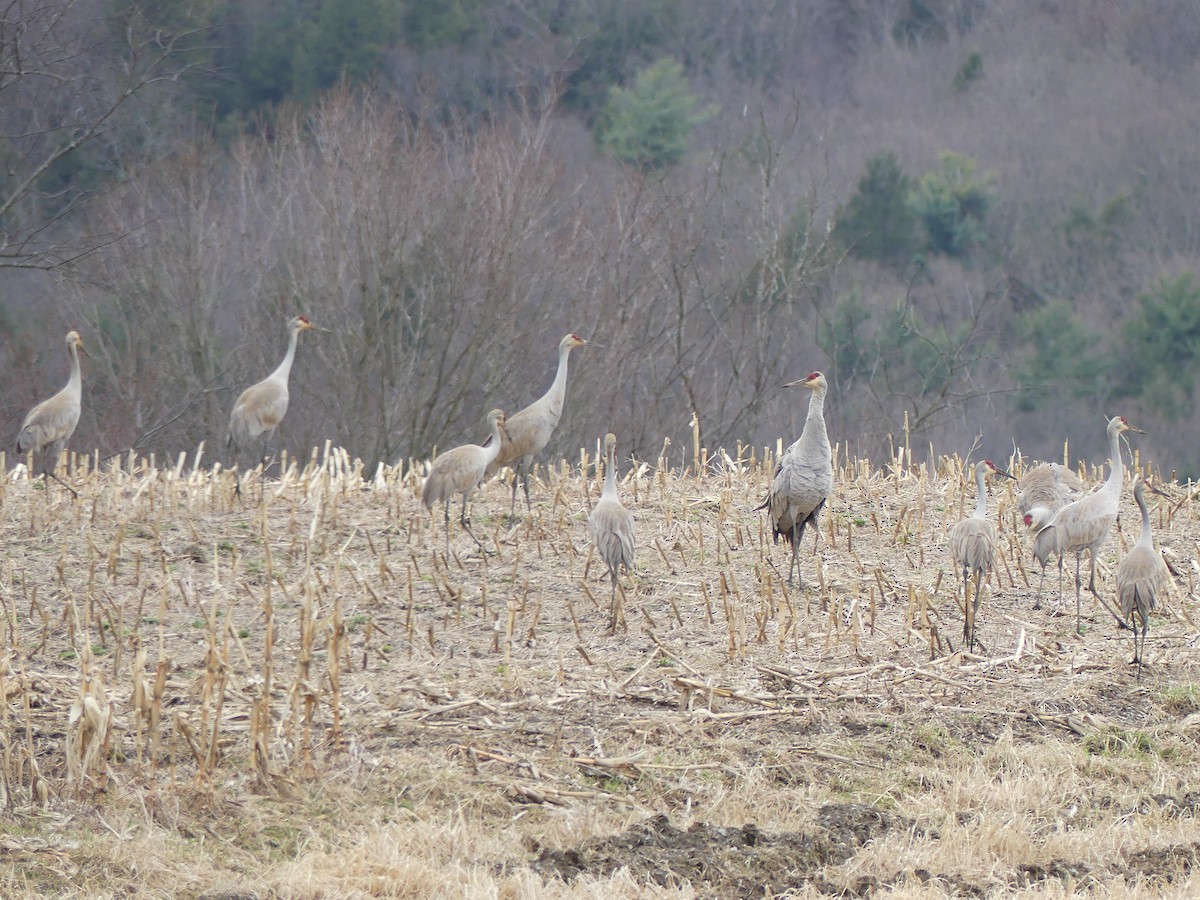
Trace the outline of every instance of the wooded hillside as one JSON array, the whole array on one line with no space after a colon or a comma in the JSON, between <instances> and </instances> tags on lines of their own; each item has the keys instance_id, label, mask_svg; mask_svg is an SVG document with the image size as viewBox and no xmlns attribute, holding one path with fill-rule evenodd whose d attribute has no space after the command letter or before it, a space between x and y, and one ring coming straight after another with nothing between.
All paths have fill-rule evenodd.
<instances>
[{"instance_id":1,"label":"wooded hillside","mask_svg":"<svg viewBox=\"0 0 1200 900\"><path fill-rule=\"evenodd\" d=\"M705 446L789 442L798 434L805 401L779 386L821 368L832 385L826 408L832 440L876 459L907 441L914 455L972 448L1003 458L1015 442L1027 456L1102 459L1105 417L1121 413L1147 431L1141 456L1185 477L1200 471L1193 397L1200 368L1199 9L1189 2L1079 4L1032 0L820 0L787 4L606 0L590 4L450 2L57 3L8 6L1 31L0 146L6 167L0 194L0 431L13 436L26 410L66 380L65 330L78 327L93 357L84 363L84 413L72 447L176 453L221 440L236 393L269 372L283 354L286 318L301 312L332 331L302 340L279 442L299 453L330 440L372 465L483 437L486 410L524 406L551 383L559 338L573 330L605 346L574 353L565 414L549 450L563 453L613 430L637 455L691 458L694 414Z\"/></svg>"}]
</instances>

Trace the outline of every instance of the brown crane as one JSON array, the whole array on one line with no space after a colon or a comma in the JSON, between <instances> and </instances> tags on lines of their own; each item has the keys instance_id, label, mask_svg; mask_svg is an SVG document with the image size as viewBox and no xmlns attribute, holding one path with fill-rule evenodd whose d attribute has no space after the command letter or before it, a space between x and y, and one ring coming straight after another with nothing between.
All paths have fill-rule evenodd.
<instances>
[{"instance_id":1,"label":"brown crane","mask_svg":"<svg viewBox=\"0 0 1200 900\"><path fill-rule=\"evenodd\" d=\"M788 384L783 387L802 386L812 391L805 423L800 437L791 445L777 464L771 486L764 501L756 509L767 509L773 526L773 538L776 543L781 536L791 541L792 552L788 582L792 583L794 571L799 572L798 554L805 527L811 524L816 531L818 516L833 488L832 454L823 413L823 406L828 387L826 378L820 371L814 371L805 378Z\"/></svg>"},{"instance_id":2,"label":"brown crane","mask_svg":"<svg viewBox=\"0 0 1200 900\"><path fill-rule=\"evenodd\" d=\"M262 447L258 462L266 457L269 442L287 410L289 401L288 382L298 343L299 333L315 327L306 316L298 315L288 321L289 343L284 358L273 372L263 380L245 389L238 398L232 409L226 443L235 459L258 438L262 437Z\"/></svg>"},{"instance_id":3,"label":"brown crane","mask_svg":"<svg viewBox=\"0 0 1200 900\"><path fill-rule=\"evenodd\" d=\"M1106 429L1110 447L1110 474L1101 488L1059 509L1045 526L1033 536L1033 553L1042 568L1038 591L1040 597L1047 562L1051 554L1059 553L1059 597L1062 597L1062 553L1073 552L1076 556L1076 594L1077 632L1081 633L1080 593L1081 589L1080 569L1082 552L1088 549L1090 560L1089 589L1098 602L1115 617L1121 628L1126 624L1095 589L1096 555L1107 540L1118 513L1123 480L1123 465L1120 453L1120 435L1125 432L1145 433L1130 425L1124 417L1117 416L1110 420Z\"/></svg>"},{"instance_id":4,"label":"brown crane","mask_svg":"<svg viewBox=\"0 0 1200 900\"><path fill-rule=\"evenodd\" d=\"M619 617L617 600L618 570L623 565L627 574L632 574L634 561L635 525L631 512L622 505L617 492L616 437L610 432L605 438L605 451L606 465L604 485L601 496L588 519L589 533L600 557L606 564L611 581L611 592L609 626L610 633L614 632Z\"/></svg>"},{"instance_id":5,"label":"brown crane","mask_svg":"<svg viewBox=\"0 0 1200 900\"><path fill-rule=\"evenodd\" d=\"M564 406L568 369L568 358L571 350L585 345L598 346L573 333L564 336L559 342L557 371L551 386L543 396L507 419L498 455L487 471L489 476L507 464L514 470L510 519L515 518L515 503L519 481L523 484L527 510L531 512L529 477L533 462L546 446L560 419Z\"/></svg>"},{"instance_id":6,"label":"brown crane","mask_svg":"<svg viewBox=\"0 0 1200 900\"><path fill-rule=\"evenodd\" d=\"M975 622L984 580L993 567L997 540L996 524L987 519L986 477L991 473L1012 479L1010 474L997 468L991 460L983 460L975 465L977 504L973 514L955 524L948 533L948 546L952 558L962 574L964 593L964 625L963 638L973 650L975 642ZM970 585L972 574L976 580L973 599Z\"/></svg>"},{"instance_id":7,"label":"brown crane","mask_svg":"<svg viewBox=\"0 0 1200 900\"><path fill-rule=\"evenodd\" d=\"M483 445L467 444L449 450L437 457L425 481L422 492L422 502L431 513L434 503L443 501L445 514L446 549L448 554L449 505L454 494L461 493L463 497L460 525L482 546L471 530L466 514L468 499L484 479L488 465L496 458L505 428L505 416L501 409L493 409L487 415L487 422L491 432L490 440Z\"/></svg>"},{"instance_id":8,"label":"brown crane","mask_svg":"<svg viewBox=\"0 0 1200 900\"><path fill-rule=\"evenodd\" d=\"M1134 637L1134 662L1137 666L1137 677L1140 682L1150 613L1156 608L1156 596L1169 577L1166 565L1154 545L1150 517L1144 494L1144 487L1161 496L1167 496L1147 480L1140 478L1135 481L1134 497L1141 514L1141 532L1138 541L1119 563L1116 570L1117 600L1122 615L1129 621ZM1140 640L1138 624L1134 616L1141 621Z\"/></svg>"},{"instance_id":9,"label":"brown crane","mask_svg":"<svg viewBox=\"0 0 1200 900\"><path fill-rule=\"evenodd\" d=\"M58 477L56 471L59 455L76 428L81 412L81 371L79 354L88 355L78 331L71 330L64 337L71 360L70 374L66 385L53 396L39 403L27 414L18 433L16 447L19 454L31 453L41 458L41 471L45 476L52 477L77 496L77 492Z\"/></svg>"}]
</instances>

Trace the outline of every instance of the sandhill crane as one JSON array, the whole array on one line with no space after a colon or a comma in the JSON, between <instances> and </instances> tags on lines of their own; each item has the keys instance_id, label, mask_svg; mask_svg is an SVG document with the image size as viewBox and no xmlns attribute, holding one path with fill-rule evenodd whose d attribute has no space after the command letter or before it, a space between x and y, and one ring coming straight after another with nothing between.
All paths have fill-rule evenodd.
<instances>
[{"instance_id":1,"label":"sandhill crane","mask_svg":"<svg viewBox=\"0 0 1200 900\"><path fill-rule=\"evenodd\" d=\"M1156 608L1156 595L1168 576L1166 565L1154 545L1150 517L1144 495L1144 486L1162 496L1167 496L1143 478L1135 481L1134 497L1141 514L1141 534L1135 545L1118 564L1116 571L1117 599L1122 615L1129 621L1134 637L1134 661L1137 665L1137 676L1140 681L1150 612ZM1140 641L1138 624L1134 619L1135 614L1141 622Z\"/></svg>"},{"instance_id":2,"label":"sandhill crane","mask_svg":"<svg viewBox=\"0 0 1200 900\"><path fill-rule=\"evenodd\" d=\"M586 345L599 346L573 333L564 336L559 343L557 371L551 386L543 396L507 419L498 455L487 471L489 475L508 464L514 469L510 518L515 518L515 503L519 481L523 483L527 509L531 512L529 476L534 459L544 449L560 419L564 406L568 369L568 358L571 350Z\"/></svg>"},{"instance_id":3,"label":"sandhill crane","mask_svg":"<svg viewBox=\"0 0 1200 900\"><path fill-rule=\"evenodd\" d=\"M76 428L81 412L81 372L79 354L88 355L78 331L71 330L64 337L71 360L70 374L66 385L53 396L39 403L26 415L18 434L16 444L18 453L40 455L42 473L60 482L77 497L76 491L60 479L55 472L59 455Z\"/></svg>"},{"instance_id":4,"label":"sandhill crane","mask_svg":"<svg viewBox=\"0 0 1200 900\"><path fill-rule=\"evenodd\" d=\"M1130 425L1124 417L1117 416L1110 420L1106 429L1110 447L1110 475L1100 489L1060 508L1045 526L1034 535L1032 552L1043 569L1038 591L1039 604L1047 561L1052 553L1059 553L1059 597L1062 597L1062 554L1070 551L1076 553L1076 594L1077 632L1081 633L1080 593L1081 589L1080 569L1082 550L1089 550L1090 562L1089 589L1098 602L1114 616L1122 628L1126 624L1098 593L1095 587L1096 554L1107 540L1118 513L1123 477L1123 466L1120 450L1120 435L1127 431L1145 433Z\"/></svg>"},{"instance_id":5,"label":"sandhill crane","mask_svg":"<svg viewBox=\"0 0 1200 900\"><path fill-rule=\"evenodd\" d=\"M1019 478L1017 486L1017 507L1023 517L1036 509L1046 510L1050 516L1063 506L1084 496L1087 491L1087 484L1072 470L1058 463L1043 463L1032 468Z\"/></svg>"},{"instance_id":6,"label":"sandhill crane","mask_svg":"<svg viewBox=\"0 0 1200 900\"><path fill-rule=\"evenodd\" d=\"M246 389L239 396L231 412L227 441L227 446L235 458L261 435L262 445L259 461L265 458L269 442L287 410L289 401L288 380L295 356L300 332L316 327L303 314L292 318L288 321L289 341L285 356L278 366L268 377Z\"/></svg>"},{"instance_id":7,"label":"sandhill crane","mask_svg":"<svg viewBox=\"0 0 1200 900\"><path fill-rule=\"evenodd\" d=\"M612 588L610 604L609 632L615 632L618 616L617 595L619 567L623 565L627 574L632 574L634 559L634 538L635 528L633 516L622 504L618 495L616 477L615 434L610 433L605 436L606 470L602 493L588 520L589 533L599 555L607 566Z\"/></svg>"},{"instance_id":8,"label":"sandhill crane","mask_svg":"<svg viewBox=\"0 0 1200 900\"><path fill-rule=\"evenodd\" d=\"M505 415L500 409L493 409L486 415L492 438L484 445L467 444L449 450L437 457L423 486L422 499L424 506L432 512L433 504L440 501L444 503L445 517L446 548L448 553L449 505L455 493L461 493L463 497L460 525L474 538L466 513L468 499L484 479L488 465L497 457L505 427Z\"/></svg>"},{"instance_id":9,"label":"sandhill crane","mask_svg":"<svg viewBox=\"0 0 1200 900\"><path fill-rule=\"evenodd\" d=\"M1014 478L1010 474L997 468L991 460L983 460L975 465L975 474L977 490L977 502L974 514L956 523L948 532L948 546L952 559L961 570L964 588L964 608L965 614L963 638L973 650L975 641L975 630L974 625L984 580L993 566L997 539L997 531L994 523L987 519L986 499L986 478L988 474L996 474L1008 478ZM973 600L969 584L973 574L976 582Z\"/></svg>"},{"instance_id":10,"label":"sandhill crane","mask_svg":"<svg viewBox=\"0 0 1200 900\"><path fill-rule=\"evenodd\" d=\"M823 406L828 383L822 372L814 371L805 378L788 384L783 387L803 386L812 391L805 423L800 437L788 449L777 465L771 486L765 499L756 509L767 509L773 526L773 539L777 542L781 536L791 541L792 551L788 582L792 583L794 571L799 572L798 554L805 527L810 524L816 529L820 512L833 488L832 454L823 413Z\"/></svg>"}]
</instances>

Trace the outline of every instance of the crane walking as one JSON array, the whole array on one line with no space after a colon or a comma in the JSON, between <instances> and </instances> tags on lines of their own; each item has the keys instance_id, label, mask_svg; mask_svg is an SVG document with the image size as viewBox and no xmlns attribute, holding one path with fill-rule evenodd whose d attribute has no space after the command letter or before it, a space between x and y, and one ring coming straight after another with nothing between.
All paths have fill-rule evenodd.
<instances>
[{"instance_id":1,"label":"crane walking","mask_svg":"<svg viewBox=\"0 0 1200 900\"><path fill-rule=\"evenodd\" d=\"M1156 596L1169 577L1166 565L1154 545L1150 517L1144 494L1144 487L1165 498L1165 494L1145 479L1140 478L1135 482L1134 497L1141 515L1141 534L1135 545L1118 564L1116 571L1117 599L1122 615L1129 621L1134 637L1134 662L1137 666L1137 677L1140 682L1150 613L1156 608ZM1140 641L1138 623L1134 617L1141 620Z\"/></svg>"},{"instance_id":2,"label":"crane walking","mask_svg":"<svg viewBox=\"0 0 1200 900\"><path fill-rule=\"evenodd\" d=\"M70 374L66 385L53 396L39 403L27 414L18 433L16 447L19 454L31 453L41 458L41 470L44 475L55 479L77 497L78 493L55 473L59 455L76 428L81 412L81 371L79 354L88 355L78 331L71 330L64 337L71 360Z\"/></svg>"},{"instance_id":3,"label":"crane walking","mask_svg":"<svg viewBox=\"0 0 1200 900\"><path fill-rule=\"evenodd\" d=\"M983 460L975 465L977 502L974 514L956 523L948 532L948 544L952 559L961 570L964 589L964 625L963 638L973 650L975 642L975 622L984 581L993 567L997 540L996 524L987 519L986 477L991 473L1012 479L1012 475L996 467L991 460ZM970 585L972 574L975 579L975 591L972 599Z\"/></svg>"},{"instance_id":4,"label":"crane walking","mask_svg":"<svg viewBox=\"0 0 1200 900\"><path fill-rule=\"evenodd\" d=\"M241 393L232 409L226 444L235 459L258 438L262 437L262 447L258 462L266 458L269 442L288 408L289 399L288 384L290 373L295 357L299 335L303 331L316 328L306 316L298 315L288 321L289 343L284 358L269 376ZM240 495L240 480L237 488Z\"/></svg>"},{"instance_id":5,"label":"crane walking","mask_svg":"<svg viewBox=\"0 0 1200 900\"><path fill-rule=\"evenodd\" d=\"M468 499L484 479L488 465L495 459L500 447L505 425L505 416L502 410L494 409L487 414L487 422L491 432L490 440L483 445L467 444L449 450L437 457L425 481L422 492L422 503L432 513L434 503L443 501L445 517L446 550L448 555L449 505L455 493L461 493L463 497L460 525L482 546L471 530L466 514Z\"/></svg>"},{"instance_id":6,"label":"crane walking","mask_svg":"<svg viewBox=\"0 0 1200 900\"><path fill-rule=\"evenodd\" d=\"M607 566L612 588L610 604L609 631L613 633L620 617L617 599L618 585L618 569L623 565L627 574L632 574L634 559L634 542L635 528L633 516L621 503L617 490L616 439L614 434L610 433L605 436L606 471L602 493L588 520L589 533L599 555Z\"/></svg>"},{"instance_id":7,"label":"crane walking","mask_svg":"<svg viewBox=\"0 0 1200 900\"><path fill-rule=\"evenodd\" d=\"M826 378L820 371L814 371L805 378L788 384L783 387L802 386L812 391L805 423L801 435L789 448L777 464L771 486L764 501L755 510L767 509L772 523L774 542L782 536L790 540L792 551L788 582L792 583L794 571L799 572L798 556L802 537L807 525L817 528L818 516L833 488L832 454L823 413L823 406L828 387Z\"/></svg>"},{"instance_id":8,"label":"crane walking","mask_svg":"<svg viewBox=\"0 0 1200 900\"><path fill-rule=\"evenodd\" d=\"M559 343L557 371L551 386L543 396L507 419L497 456L486 472L489 476L505 465L511 465L514 471L510 520L515 519L515 503L519 481L523 484L527 510L531 513L529 477L534 459L546 446L561 417L564 406L568 369L568 358L571 350L585 345L599 346L573 333L564 336Z\"/></svg>"},{"instance_id":9,"label":"crane walking","mask_svg":"<svg viewBox=\"0 0 1200 900\"><path fill-rule=\"evenodd\" d=\"M1127 431L1145 433L1130 425L1124 417L1117 416L1110 420L1106 429L1110 447L1110 474L1101 488L1059 509L1045 526L1033 536L1033 552L1042 569L1038 592L1039 603L1048 559L1052 553L1059 553L1059 597L1062 597L1062 553L1073 552L1076 556L1076 592L1077 632L1082 634L1080 603L1081 582L1080 573L1082 551L1088 550L1090 559L1089 590L1100 604L1115 617L1120 627L1126 627L1126 623L1097 592L1095 586L1096 555L1106 542L1117 517L1123 481L1123 466L1120 450L1120 435Z\"/></svg>"}]
</instances>

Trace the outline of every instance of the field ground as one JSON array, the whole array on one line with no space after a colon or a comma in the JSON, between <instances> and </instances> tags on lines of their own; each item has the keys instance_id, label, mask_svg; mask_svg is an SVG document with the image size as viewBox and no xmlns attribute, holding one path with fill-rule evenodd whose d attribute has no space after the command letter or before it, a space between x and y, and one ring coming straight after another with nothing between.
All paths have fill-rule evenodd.
<instances>
[{"instance_id":1,"label":"field ground","mask_svg":"<svg viewBox=\"0 0 1200 900\"><path fill-rule=\"evenodd\" d=\"M1194 497L1180 484L1153 510L1156 533L1178 575L1151 627L1142 680L1130 664L1133 639L1085 594L1082 636L1075 633L1072 589L1060 605L1052 572L1044 609L1033 610L1037 578L1008 481L990 487L1004 552L981 607L976 653L961 648L962 613L945 551L945 529L973 506L974 486L955 457L928 468L844 463L816 545L807 538L800 563L805 587L787 585L788 549L774 545L758 511L770 471L747 451L738 462L721 453L700 475L645 463L625 475L621 494L638 519L638 570L624 585L624 626L607 633L609 582L589 550L585 520L600 483L564 463L534 484L534 514L508 524L509 485L493 480L472 505L475 540L452 521L447 557L439 508L433 521L419 504L419 474L404 468L367 481L339 455L234 495L230 475L134 464L73 478L81 496L15 475L0 487L7 552L0 575L3 609L1 894L6 897L536 897L989 896L1197 896L1200 710L1193 586L1200 529ZM1138 529L1127 483L1121 524L1101 556L1101 593L1112 597L1112 570Z\"/></svg>"}]
</instances>

